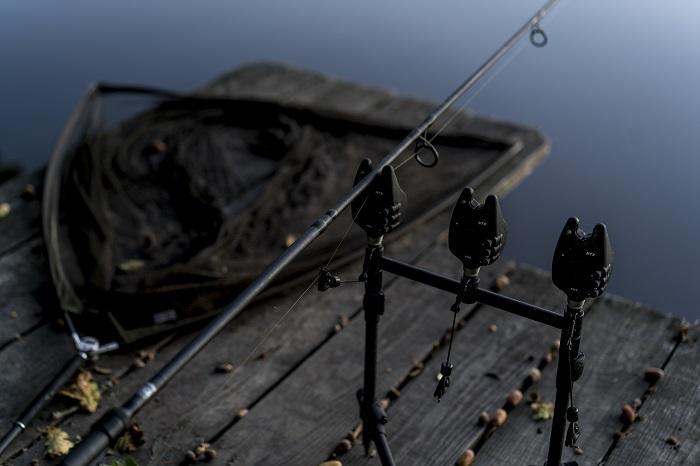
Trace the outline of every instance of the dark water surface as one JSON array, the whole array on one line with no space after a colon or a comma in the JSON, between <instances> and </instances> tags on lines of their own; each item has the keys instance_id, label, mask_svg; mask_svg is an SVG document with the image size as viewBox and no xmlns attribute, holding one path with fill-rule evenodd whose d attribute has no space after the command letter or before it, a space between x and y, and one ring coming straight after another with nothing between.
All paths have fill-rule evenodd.
<instances>
[{"instance_id":1,"label":"dark water surface","mask_svg":"<svg viewBox=\"0 0 700 466\"><path fill-rule=\"evenodd\" d=\"M504 209L511 228L506 256L548 269L554 244L567 216L580 216L588 230L599 220L608 224L617 256L610 291L695 320L700 314L691 296L700 276L697 233L700 229L700 162L696 140L700 135L700 5L692 0L652 1L564 0L543 24L551 42L541 50L524 43L469 104L472 110L538 127L552 140L552 156L504 201ZM103 2L81 0L51 1L5 0L0 3L0 151L4 162L19 162L26 168L42 166L70 110L93 79L190 89L239 64L259 60L279 60L355 81L432 99L443 99L541 4L533 0L331 1L327 0L189 1L168 0Z\"/></svg>"}]
</instances>

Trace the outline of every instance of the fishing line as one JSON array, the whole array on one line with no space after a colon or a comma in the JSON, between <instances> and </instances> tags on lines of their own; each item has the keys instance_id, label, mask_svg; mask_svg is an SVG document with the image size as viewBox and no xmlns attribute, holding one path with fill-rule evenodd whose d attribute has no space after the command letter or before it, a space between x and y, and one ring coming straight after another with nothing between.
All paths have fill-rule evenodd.
<instances>
[{"instance_id":1,"label":"fishing line","mask_svg":"<svg viewBox=\"0 0 700 466\"><path fill-rule=\"evenodd\" d=\"M457 116L461 115L466 106L474 100L484 89L486 87L520 54L525 47L524 43L520 42L516 48L505 61L499 64L498 68L477 88L473 94L471 94L437 131L434 135L428 139L428 143L432 143L454 120ZM395 166L396 171L415 158L419 151L414 151L411 155L407 157Z\"/></svg>"},{"instance_id":2,"label":"fishing line","mask_svg":"<svg viewBox=\"0 0 700 466\"><path fill-rule=\"evenodd\" d=\"M452 123L457 116L461 115L464 109L480 95L482 91L492 83L494 79L500 75L507 68L511 65L515 58L519 57L528 44L520 41L508 56L469 97L465 99L458 109L454 111L444 124L427 141L431 143ZM318 280L317 275L305 290L300 294L290 307L272 326L262 339L257 344L241 365L241 367L248 363L255 352L269 337L273 332L290 313ZM360 213L367 202L367 198L365 198L331 255L325 267L329 267L338 251L351 230L357 217ZM418 151L414 151L411 155L402 161L395 167L395 171L397 171L411 160L417 155ZM532 25L533 30L539 30L539 21ZM553 18L556 14L556 12L549 17Z\"/></svg>"},{"instance_id":3,"label":"fishing line","mask_svg":"<svg viewBox=\"0 0 700 466\"><path fill-rule=\"evenodd\" d=\"M351 230L353 225L355 224L355 221L364 207L366 203L368 198L365 198L362 203L355 215L352 219L336 247L331 255L329 260L324 267L328 268L346 238Z\"/></svg>"},{"instance_id":4,"label":"fishing line","mask_svg":"<svg viewBox=\"0 0 700 466\"><path fill-rule=\"evenodd\" d=\"M399 155L413 144L427 141L427 133L432 125L455 103L459 100L495 67L518 43L560 0L549 0L521 26L482 64L417 126L380 160L376 169L371 172L371 177L360 181L331 208L306 229L283 253L269 263L265 269L225 308L198 333L189 343L184 346L122 405L110 411L92 427L89 433L63 460L64 466L86 466L96 459L118 435L124 432L130 420L158 393L234 318L241 313L252 300L286 267L297 257L355 200L363 194L382 169L398 159ZM278 321L282 322L294 309L319 278L315 278Z\"/></svg>"},{"instance_id":5,"label":"fishing line","mask_svg":"<svg viewBox=\"0 0 700 466\"><path fill-rule=\"evenodd\" d=\"M289 308L284 313L269 329L259 342L258 342L250 353L239 367L245 366L250 360L255 352L271 335L274 331L281 323L294 309L297 305L317 282L319 277L317 273L314 278L295 300ZM335 256L354 225L355 221L365 205L367 201L366 197L360 207L346 229L340 240L337 244L328 261L325 266L327 268L329 267Z\"/></svg>"},{"instance_id":6,"label":"fishing line","mask_svg":"<svg viewBox=\"0 0 700 466\"><path fill-rule=\"evenodd\" d=\"M444 132L457 116L461 115L464 109L480 95L483 90L487 87L519 56L527 46L526 42L520 41L505 60L501 62L478 88L470 95L460 105L428 140L431 144L440 134ZM242 363L235 368L231 375L235 374L239 369L247 365L254 356L257 350L271 337L274 332L292 312L317 282L319 278L317 274L313 279L295 299L288 309L268 328L263 336L244 359ZM333 260L352 229L356 219L364 207L367 201L366 197L336 245L324 268L329 268ZM414 152L395 166L395 172L415 158L419 151ZM230 378L221 387L215 390L214 395L230 388L234 380ZM217 401L212 398L205 406L213 405ZM532 28L538 27L540 23L535 23ZM205 396L211 397L211 392ZM204 392L201 397L205 397Z\"/></svg>"},{"instance_id":7,"label":"fishing line","mask_svg":"<svg viewBox=\"0 0 700 466\"><path fill-rule=\"evenodd\" d=\"M496 68L476 90L464 100L460 107L451 114L447 120L437 131L433 136L428 139L428 143L433 143L438 136L452 123L457 116L461 115L466 106L475 100L485 88L491 84L495 78L499 76L523 51L527 46L526 42L520 41L514 49L504 61L499 63ZM395 170L397 171L411 160L415 158L419 151L415 151L395 166ZM559 10L555 10L549 13L547 18L551 23L564 7L560 7ZM532 31L541 31L540 25L540 21L532 23ZM540 48L543 46L530 42L536 47Z\"/></svg>"},{"instance_id":8,"label":"fishing line","mask_svg":"<svg viewBox=\"0 0 700 466\"><path fill-rule=\"evenodd\" d=\"M501 62L491 74L452 114L428 140L430 144L461 114L464 109L512 63L514 59L520 55L526 46L525 42L520 42L505 61ZM278 319L267 328L264 334L255 344L252 349L243 360L241 364L237 365L230 375L234 375L251 361L261 347L266 343L276 330L287 318L310 291L320 278L316 275ZM365 198L355 215L349 223L326 263L325 268L329 268L351 230L357 217L365 206L367 199ZM199 403L205 396L211 399L204 405L209 407L218 401L213 396L230 389L235 382L232 376L230 378L212 393L201 393L194 404L201 413L202 408ZM417 156L418 151L413 151L413 153L395 166L395 171L397 171Z\"/></svg>"},{"instance_id":9,"label":"fishing line","mask_svg":"<svg viewBox=\"0 0 700 466\"><path fill-rule=\"evenodd\" d=\"M316 283L318 279L318 274L294 301L290 307L269 327L265 334L252 349L239 367L243 367L250 361L257 350L264 344L274 331L282 322L295 308L298 304Z\"/></svg>"},{"instance_id":10,"label":"fishing line","mask_svg":"<svg viewBox=\"0 0 700 466\"><path fill-rule=\"evenodd\" d=\"M253 348L245 358L241 364L236 366L230 375L234 375L239 369L245 367L253 358L258 349L268 340L279 326L291 313L317 282L319 278L317 273L313 279L296 298L290 306L275 322L268 327L262 338L257 341ZM367 202L366 198L356 213L352 218L344 233L337 244L324 268L328 268L331 264L341 246L351 231L355 221ZM211 393L206 394L202 393L193 404L196 407L204 396L212 397L209 402L205 403L205 406L212 406L216 401L211 395L218 395L223 391L229 389L234 381L231 377L222 386L216 389L213 394ZM201 411L201 405L196 409Z\"/></svg>"}]
</instances>

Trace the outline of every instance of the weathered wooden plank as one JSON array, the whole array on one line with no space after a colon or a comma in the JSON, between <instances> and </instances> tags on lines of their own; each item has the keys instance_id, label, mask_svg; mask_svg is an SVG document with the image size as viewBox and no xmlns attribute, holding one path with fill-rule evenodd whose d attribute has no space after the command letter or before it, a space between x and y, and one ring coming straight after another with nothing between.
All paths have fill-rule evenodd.
<instances>
[{"instance_id":1,"label":"weathered wooden plank","mask_svg":"<svg viewBox=\"0 0 700 466\"><path fill-rule=\"evenodd\" d=\"M33 237L39 236L40 224L41 186L43 175L43 169L31 173L18 175L0 186L0 202L8 203L11 209L8 215L0 220L0 236L2 240L0 247L0 256L4 255L18 247L22 243ZM35 190L33 196L28 196L25 192L27 185L32 185Z\"/></svg>"},{"instance_id":2,"label":"weathered wooden plank","mask_svg":"<svg viewBox=\"0 0 700 466\"><path fill-rule=\"evenodd\" d=\"M25 434L0 459L0 465L27 464L31 459L44 457L44 447L43 436L47 425L58 425L74 435L78 434L114 405L122 402L125 393L132 393L149 377L155 373L163 359L162 353L172 342L172 338L167 337L162 340L141 350L128 350L101 356L98 360L84 363L82 367L86 369L92 369L93 365L99 365L101 369L110 372L102 375L94 371L92 373L101 388L101 402L96 413L91 415L79 410L71 409L76 404L58 395L28 428ZM0 359L0 365L14 364L16 354L20 356L20 364L26 363L23 370L3 373L4 377L1 383L6 384L16 390L24 389L24 397L17 393L11 392L3 393L10 399L22 399L16 404L2 404L3 409L9 405L9 413L1 412L3 429L21 412L32 397L53 377L55 373L74 353L72 342L62 329L46 325L39 328ZM53 413L63 413L58 419L54 418ZM35 348L45 348L39 354ZM76 427L82 430L76 431Z\"/></svg>"},{"instance_id":3,"label":"weathered wooden plank","mask_svg":"<svg viewBox=\"0 0 700 466\"><path fill-rule=\"evenodd\" d=\"M700 327L694 326L689 329L687 340L679 344L672 357L665 367L665 375L648 394L639 411L641 422L634 423L624 437L620 440L604 463L611 466L680 465L700 465L700 424L698 420L700 403ZM673 437L679 442L674 446Z\"/></svg>"},{"instance_id":4,"label":"weathered wooden plank","mask_svg":"<svg viewBox=\"0 0 700 466\"><path fill-rule=\"evenodd\" d=\"M45 319L44 308L55 304L51 298L52 292L49 287L42 239L36 238L23 244L10 253L0 257L0 322L0 355L7 346L11 345L12 341L24 336Z\"/></svg>"},{"instance_id":5,"label":"weathered wooden plank","mask_svg":"<svg viewBox=\"0 0 700 466\"><path fill-rule=\"evenodd\" d=\"M274 333L273 338L259 349L268 356L262 361L252 361L243 368L228 376L213 376L213 366L224 361L241 361L279 315L279 309L286 309L295 295L292 293L253 307L226 330L173 383L181 388L155 400L139 417L146 430L148 443L138 454L144 465L156 459L180 461L183 453L199 438L209 438L221 430L225 431L238 409L247 407L261 398L331 335L339 316L357 311L357 290L350 289L344 299L337 292L333 299L313 300L306 313L295 311L285 323L285 327ZM303 72L286 67L267 66L262 69L251 69L220 81L218 85L231 95L244 95L289 100L299 92L311 107L329 96L308 91L323 78L319 74ZM498 187L502 194L527 174L528 164L538 162L547 150L540 137L534 150L508 154L493 169L479 177L473 184L485 191ZM107 394L105 402L97 415L108 406L122 401L137 385L157 368L157 361L139 371L129 372L133 353L106 356L99 364L111 367L118 373L129 373ZM426 224L424 231L397 241L392 247L395 254L410 261L433 240L437 232L446 225L446 213L434 225ZM97 416L76 415L68 418L64 425L72 434L83 433ZM185 340L180 338L161 350L158 359L165 359L173 354ZM40 441L16 460L20 464L42 453ZM195 400L209 400L220 409L208 410ZM342 99L338 99L336 106L328 109L349 112ZM49 353L45 356L56 363L63 360L62 355ZM234 380L228 391L221 387L223 378ZM189 418L195 421L178 429L172 428ZM377 99L374 104L382 108L383 100ZM300 330L295 332L284 331L288 327ZM177 437L169 437L170 432L177 432ZM350 270L357 271L357 263ZM375 95L384 95L380 90Z\"/></svg>"},{"instance_id":6,"label":"weathered wooden plank","mask_svg":"<svg viewBox=\"0 0 700 466\"><path fill-rule=\"evenodd\" d=\"M47 326L43 326L9 346L0 355L0 387L2 387L2 397L3 401L0 405L0 431L6 429L38 391L42 387L52 379L56 370L74 353L72 342L70 338L66 333L54 330Z\"/></svg>"},{"instance_id":7,"label":"weathered wooden plank","mask_svg":"<svg viewBox=\"0 0 700 466\"><path fill-rule=\"evenodd\" d=\"M313 103L315 107L322 109L346 112L364 116L384 107L396 99L396 95L387 92L334 80L329 80L325 83L316 85L308 88L289 99L290 103L305 105Z\"/></svg>"},{"instance_id":8,"label":"weathered wooden plank","mask_svg":"<svg viewBox=\"0 0 700 466\"><path fill-rule=\"evenodd\" d=\"M187 450L200 440L212 437L232 420L240 409L247 408L325 339L334 333L342 315L350 317L357 312L362 288L350 285L337 290L334 294L319 294L314 290L255 353L254 359L230 374L214 374L214 368L221 362L232 362L238 367L275 323L301 290L295 289L286 294L253 306L226 329L172 383L173 387L151 405L147 406L138 419L147 434L147 444L136 455L143 465L163 461L180 461ZM73 434L84 432L106 407L118 402L137 388L136 382L145 379L158 366L157 362L148 369L137 372L130 380L116 385L95 416L79 416L71 418L66 430ZM405 237L387 247L400 257L410 260L407 256L431 243L435 236L434 226L426 225L424 234ZM167 359L190 338L186 337L172 343L158 354L159 360ZM124 364L130 365L130 359L122 360L120 365L111 363L115 356L108 356L99 364L113 368L117 372L124 370ZM359 274L360 264L356 262L341 271L343 277L353 278ZM42 446L40 442L16 461L41 455ZM265 354L264 359L256 359L259 354Z\"/></svg>"},{"instance_id":9,"label":"weathered wooden plank","mask_svg":"<svg viewBox=\"0 0 700 466\"><path fill-rule=\"evenodd\" d=\"M450 390L438 405L432 397L441 363L446 359L447 347L443 348L432 357L422 374L402 389L400 398L391 404L388 412L390 421L387 426L390 443L398 465L445 465L454 463L462 452L476 441L484 430L476 422L481 411L492 413L503 406L510 392L520 388L528 374L558 335L558 330L485 306L479 306L475 314L456 335L452 350L453 373ZM566 298L552 284L548 274L532 269L518 268L510 274L511 284L503 292L511 296L551 309L559 309ZM360 446L341 458L344 465L375 464L377 459L365 458ZM496 326L495 333L489 330L492 325Z\"/></svg>"},{"instance_id":10,"label":"weathered wooden plank","mask_svg":"<svg viewBox=\"0 0 700 466\"><path fill-rule=\"evenodd\" d=\"M268 333L270 328L288 308L300 290L293 290L285 296L254 306L208 346L188 370L179 375L172 383L182 388L158 406L147 407L144 415L147 419L141 422L149 432L162 432L151 447L140 452L139 457L145 464L160 461L180 461L184 453L197 441L214 437L221 431L225 431L239 410L250 407L261 397L337 331L336 325L345 317L351 318L358 313L362 287L348 285L330 293L320 294L314 289L255 352L254 359L241 367L252 349ZM398 256L410 261L435 240L437 225L427 223L409 236L403 237L386 248ZM227 361L233 362L238 368L231 375L212 375L213 365ZM356 261L341 271L341 276L351 280L358 275L361 269L360 261ZM167 405L178 411L177 422L170 416L158 416ZM259 354L265 354L264 359L258 359ZM171 428L174 421L179 428Z\"/></svg>"},{"instance_id":11,"label":"weathered wooden plank","mask_svg":"<svg viewBox=\"0 0 700 466\"><path fill-rule=\"evenodd\" d=\"M302 90L313 88L330 80L321 74L298 69L278 63L268 63L262 62L243 66L223 75L209 83L200 91L206 95L213 95L229 97L242 97L287 101Z\"/></svg>"},{"instance_id":12,"label":"weathered wooden plank","mask_svg":"<svg viewBox=\"0 0 700 466\"><path fill-rule=\"evenodd\" d=\"M233 376L235 380L229 390L222 391L217 380L211 378L211 367L215 362L243 360L251 346L273 320L264 313L277 306L285 310L289 305L290 298L281 299L278 304L270 303L265 307L257 306L250 311L256 318L242 318L207 348L199 358L212 363L203 365L196 362L174 383L185 389L179 393L183 396L170 396L162 404L154 405L154 412L147 408L144 416L149 418L148 424L143 424L150 432L167 432L155 440L156 444L142 450L148 455L140 458L143 462L166 461L179 461L184 451L192 446L193 442L210 438L232 421L238 410L248 407L305 357L332 332L340 314L348 315L357 311L358 291L354 289L351 295L344 295L345 290L340 290L318 302L312 297L305 300L305 311L301 309L294 312L284 326L302 330L292 340L283 332L276 333L275 338L260 349L261 353L275 349L265 360L264 372L255 367L239 369ZM409 262L426 247L447 224L450 212L442 212L432 221L389 245L388 251ZM496 172L475 185L483 191L491 191L492 183L508 177L512 181L502 188L511 188L520 175L514 166L509 165L500 172ZM183 406L192 406L178 419L179 428L172 429L172 416L159 417L157 413L167 409L171 405L173 410L179 410ZM211 410L191 401L195 395L212 400L217 409ZM353 277L358 272L359 262L350 269L342 275ZM236 345L226 345L226 341L234 341Z\"/></svg>"},{"instance_id":13,"label":"weathered wooden plank","mask_svg":"<svg viewBox=\"0 0 700 466\"><path fill-rule=\"evenodd\" d=\"M565 449L565 459L578 461L580 466L597 464L604 456L613 438L613 434L622 427L619 418L622 406L643 395L648 385L643 379L644 368L651 366L661 366L674 347L675 327L677 320L642 307L638 304L614 298L604 298L595 303L588 311L584 321L582 349L586 354L586 366L582 379L575 384L575 400L581 414L582 434L578 444L583 450L583 455L574 455L569 449ZM542 464L546 457L551 424L537 423L532 420L529 406L523 405L513 411L506 425L495 433L477 454L476 465L505 465ZM545 367L539 386L530 389L538 391L544 400L553 400L556 363Z\"/></svg>"},{"instance_id":14,"label":"weathered wooden plank","mask_svg":"<svg viewBox=\"0 0 700 466\"><path fill-rule=\"evenodd\" d=\"M285 103L305 106L363 116L371 111L379 110L396 99L396 95L385 90L348 83L319 73L298 69L275 63L257 63L244 66L215 80L203 89L204 94L232 97L251 97L269 99Z\"/></svg>"},{"instance_id":15,"label":"weathered wooden plank","mask_svg":"<svg viewBox=\"0 0 700 466\"><path fill-rule=\"evenodd\" d=\"M258 464L268 462L275 464L315 464L331 451L335 445L356 422L358 410L355 392L362 384L362 373L364 330L364 318L355 318L346 329L327 343L287 378L237 425L216 442L222 464L228 461L236 461L242 464ZM404 378L414 365L432 351L434 345L442 336L450 323L449 308L455 297L403 280L397 280L391 288L386 290L387 308L380 324L379 347L379 370L378 393L385 392ZM449 254L443 237L418 264L422 266L445 272L450 270L459 271L457 260ZM468 314L472 306L465 306L463 313Z\"/></svg>"}]
</instances>

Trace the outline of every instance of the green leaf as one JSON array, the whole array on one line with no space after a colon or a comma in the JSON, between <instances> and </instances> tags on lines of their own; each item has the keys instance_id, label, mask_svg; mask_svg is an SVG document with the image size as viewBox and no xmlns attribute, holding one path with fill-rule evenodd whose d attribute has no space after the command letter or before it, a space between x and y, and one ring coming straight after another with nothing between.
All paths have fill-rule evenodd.
<instances>
[{"instance_id":1,"label":"green leaf","mask_svg":"<svg viewBox=\"0 0 700 466\"><path fill-rule=\"evenodd\" d=\"M531 404L531 408L533 412L533 419L536 421L543 421L551 419L553 417L554 409L554 403L550 402L537 402Z\"/></svg>"}]
</instances>

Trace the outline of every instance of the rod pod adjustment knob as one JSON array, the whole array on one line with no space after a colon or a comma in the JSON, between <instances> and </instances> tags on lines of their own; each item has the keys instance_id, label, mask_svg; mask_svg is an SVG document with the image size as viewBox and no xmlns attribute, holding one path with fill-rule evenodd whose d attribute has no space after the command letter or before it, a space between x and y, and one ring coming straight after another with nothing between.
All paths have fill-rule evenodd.
<instances>
[{"instance_id":1,"label":"rod pod adjustment knob","mask_svg":"<svg viewBox=\"0 0 700 466\"><path fill-rule=\"evenodd\" d=\"M400 224L407 205L407 196L400 186L393 167L387 165L374 179L370 185L351 204L352 215L355 223L365 231L370 238L379 238L397 228ZM372 171L372 163L370 159L364 159L359 166L354 182L355 186Z\"/></svg>"},{"instance_id":2,"label":"rod pod adjustment knob","mask_svg":"<svg viewBox=\"0 0 700 466\"><path fill-rule=\"evenodd\" d=\"M552 279L555 285L565 293L570 300L579 301L600 296L606 288L612 271L613 253L605 224L597 224L591 234L586 234L580 227L578 218L572 217L567 221L556 245L552 265Z\"/></svg>"},{"instance_id":3,"label":"rod pod adjustment knob","mask_svg":"<svg viewBox=\"0 0 700 466\"><path fill-rule=\"evenodd\" d=\"M453 211L450 223L449 234L449 249L463 264L466 269L474 269L494 263L499 257L505 244L507 233L507 224L504 220L498 199L495 195L489 195L481 205L474 197L474 190L468 187L463 190Z\"/></svg>"}]
</instances>

